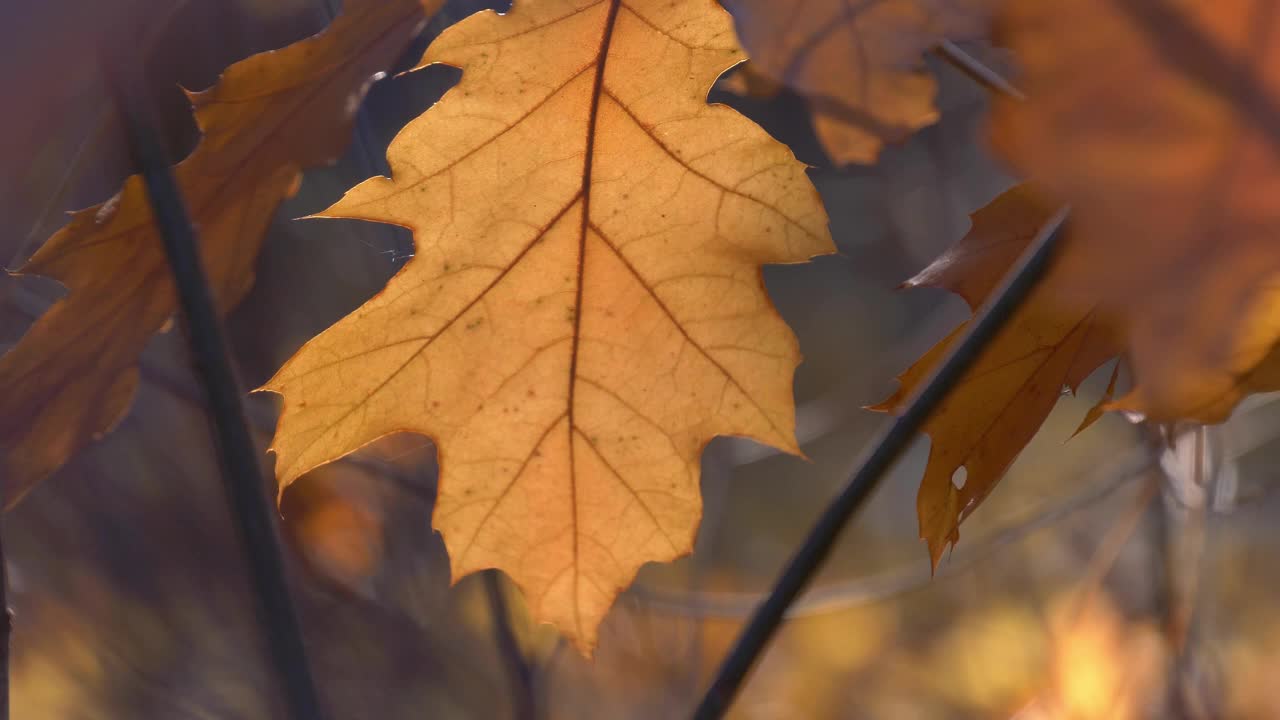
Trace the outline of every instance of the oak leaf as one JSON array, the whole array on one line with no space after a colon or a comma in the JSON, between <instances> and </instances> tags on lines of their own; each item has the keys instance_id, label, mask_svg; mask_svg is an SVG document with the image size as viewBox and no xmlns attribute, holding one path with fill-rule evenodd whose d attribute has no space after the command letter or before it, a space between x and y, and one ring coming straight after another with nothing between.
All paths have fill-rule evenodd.
<instances>
[{"instance_id":1,"label":"oak leaf","mask_svg":"<svg viewBox=\"0 0 1280 720\"><path fill-rule=\"evenodd\" d=\"M920 536L926 540L934 567L948 545L957 542L959 524L984 500L1048 416L1065 387L1074 392L1091 373L1121 351L1120 336L1100 315L1085 307L1059 305L1058 286L1066 279L1062 265L1056 263L925 423L923 430L933 441L917 501ZM933 286L956 292L975 310L990 295L1033 238L1054 214L1054 208L1028 186L1017 186L973 215L973 227L963 239L907 283L905 287ZM965 329L967 322L930 350L899 377L900 390L873 410L896 410L918 384L925 379ZM963 466L966 471L963 485L958 488L952 477ZM1097 418L1096 408L1082 424L1081 429Z\"/></svg>"},{"instance_id":2,"label":"oak leaf","mask_svg":"<svg viewBox=\"0 0 1280 720\"><path fill-rule=\"evenodd\" d=\"M1071 253L1063 258L1062 300L1096 308L1124 326L1136 386L1116 404L1157 420L1221 421L1247 393L1280 388L1276 371L1257 367L1280 339L1280 299L1276 282L1280 264L1280 43L1280 6L1268 0L1224 0L1208 3L1141 0L1011 0L1000 15L999 39L1020 57L1023 73L1019 81L1029 101L1001 100L996 107L991 135L996 150L1057 200L1072 205Z\"/></svg>"},{"instance_id":3,"label":"oak leaf","mask_svg":"<svg viewBox=\"0 0 1280 720\"><path fill-rule=\"evenodd\" d=\"M705 102L716 77L742 59L728 15L711 0L516 0L507 16L484 11L450 28L431 45L420 65L447 64L463 69L461 84L399 134L388 152L393 177L366 180L323 214L399 224L413 231L418 253L375 298L305 345L264 388L284 395L283 411L273 447L282 488L309 470L388 434L409 430L435 438L441 479L432 524L445 537L454 580L480 569L500 567L522 588L535 618L555 624L589 653L606 610L643 564L688 554L700 519L699 457L713 435L740 435L797 454L791 379L799 359L796 341L764 292L761 265L798 262L834 250L818 195L791 152L732 109Z\"/></svg>"},{"instance_id":4,"label":"oak leaf","mask_svg":"<svg viewBox=\"0 0 1280 720\"><path fill-rule=\"evenodd\" d=\"M277 205L296 190L302 168L325 163L340 154L349 137L354 110L375 73L388 69L441 0L348 0L346 9L326 31L277 51L259 54L230 66L212 89L189 94L203 138L187 158L174 167L175 176L200 235L203 263L220 308L234 307L248 290L260 243ZM132 175L112 200L76 213L19 271L57 279L71 292L36 321L17 345L0 359L0 468L5 506L10 506L80 449L109 430L129 409L138 381L137 359L151 336L165 325L175 309L174 291L141 177Z\"/></svg>"},{"instance_id":5,"label":"oak leaf","mask_svg":"<svg viewBox=\"0 0 1280 720\"><path fill-rule=\"evenodd\" d=\"M886 142L896 142L937 121L936 81L924 66L923 54L944 39L978 39L986 33L992 0L798 0L724 0L735 16L737 32L752 61L752 71L798 92L809 101L817 133L835 161L842 163L873 163Z\"/></svg>"}]
</instances>

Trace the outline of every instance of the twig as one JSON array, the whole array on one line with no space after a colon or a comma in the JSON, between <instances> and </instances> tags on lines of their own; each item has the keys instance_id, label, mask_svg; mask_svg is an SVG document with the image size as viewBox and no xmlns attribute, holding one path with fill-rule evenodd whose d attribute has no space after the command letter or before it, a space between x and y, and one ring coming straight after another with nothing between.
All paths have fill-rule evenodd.
<instances>
[{"instance_id":1,"label":"twig","mask_svg":"<svg viewBox=\"0 0 1280 720\"><path fill-rule=\"evenodd\" d=\"M1023 101L1027 99L1026 95L1001 75L977 59L950 40L945 40L933 49L935 53L983 87L1016 100Z\"/></svg>"},{"instance_id":2,"label":"twig","mask_svg":"<svg viewBox=\"0 0 1280 720\"><path fill-rule=\"evenodd\" d=\"M1105 584L1107 578L1147 511L1148 507L1159 492L1162 478L1159 472L1152 470L1147 475L1146 480L1138 495L1134 497L1132 503L1108 530L1097 546L1086 568L1070 617L1072 625L1079 625L1092 607Z\"/></svg>"},{"instance_id":3,"label":"twig","mask_svg":"<svg viewBox=\"0 0 1280 720\"><path fill-rule=\"evenodd\" d=\"M1220 450L1215 448L1211 464L1206 446L1207 429L1203 426L1194 426L1186 432L1170 431L1166 453L1177 453L1179 443L1189 440L1193 443L1185 460L1192 465L1187 473L1185 461L1180 468L1164 464L1166 482L1160 541L1165 573L1164 634L1172 659L1169 682L1169 699L1177 717L1190 719L1217 716L1205 706L1210 697L1210 665L1197 655L1193 637L1199 617L1204 611L1200 590L1210 512L1221 473Z\"/></svg>"},{"instance_id":4,"label":"twig","mask_svg":"<svg viewBox=\"0 0 1280 720\"><path fill-rule=\"evenodd\" d=\"M531 669L516 639L510 620L510 613L497 570L486 570L482 575L493 626L494 636L500 654L505 664L511 688L512 716L516 720L537 720L536 693Z\"/></svg>"},{"instance_id":5,"label":"twig","mask_svg":"<svg viewBox=\"0 0 1280 720\"><path fill-rule=\"evenodd\" d=\"M920 428L1038 282L1050 262L1068 211L1063 207L1048 221L972 324L962 339L911 397L903 413L879 435L842 492L828 505L765 599L738 638L693 716L698 720L711 720L723 717L746 676L782 622L786 612L826 559L847 522L866 500L883 475L916 436Z\"/></svg>"},{"instance_id":6,"label":"twig","mask_svg":"<svg viewBox=\"0 0 1280 720\"><path fill-rule=\"evenodd\" d=\"M103 133L107 126L106 111L100 111L93 128L80 140L71 156L66 162L66 166L51 195L42 206L30 228L19 243L8 263L2 270L16 268L26 261L36 243L37 233L44 228L46 222L63 200L79 172L87 150Z\"/></svg>"},{"instance_id":7,"label":"twig","mask_svg":"<svg viewBox=\"0 0 1280 720\"><path fill-rule=\"evenodd\" d=\"M241 401L241 394L206 277L193 228L163 148L154 129L149 109L132 74L106 61L103 67L116 69L108 73L135 161L140 170L176 287L177 296L185 321L190 352L207 396L209 414L215 433L229 502L239 530L260 611L259 617L285 696L290 716L298 720L316 720L323 717L305 651L300 625L285 578L284 559L255 447Z\"/></svg>"},{"instance_id":8,"label":"twig","mask_svg":"<svg viewBox=\"0 0 1280 720\"><path fill-rule=\"evenodd\" d=\"M959 575L980 563L985 562L1004 549L1087 508L1095 506L1131 484L1140 471L1150 471L1156 461L1148 447L1140 446L1094 474L1095 478L1080 482L1082 490L1070 498L1046 502L1023 518L1002 529L961 546L949 560L934 573L925 565L913 564L809 590L788 609L784 618L790 620L833 613L881 601L916 590L932 582ZM657 612L720 619L747 618L763 598L762 594L743 592L706 592L693 596L683 593L636 587L630 592Z\"/></svg>"}]
</instances>

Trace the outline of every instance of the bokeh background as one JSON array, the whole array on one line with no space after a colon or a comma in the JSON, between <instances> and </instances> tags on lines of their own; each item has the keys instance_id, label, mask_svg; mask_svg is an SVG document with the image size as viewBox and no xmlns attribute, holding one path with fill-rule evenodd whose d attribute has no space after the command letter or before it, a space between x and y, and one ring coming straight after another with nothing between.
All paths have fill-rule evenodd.
<instances>
[{"instance_id":1,"label":"bokeh background","mask_svg":"<svg viewBox=\"0 0 1280 720\"><path fill-rule=\"evenodd\" d=\"M704 458L706 513L693 557L646 569L609 615L595 659L585 661L550 628L530 623L519 595L497 574L470 576L451 588L445 551L428 523L435 491L434 448L422 437L394 437L313 473L287 491L281 510L291 576L317 681L334 718L666 718L687 714L748 613L886 417L862 410L891 392L894 375L966 316L962 302L939 291L894 289L966 231L967 216L1013 182L984 149L985 91L953 68L930 59L941 84L942 122L887 150L876 167L834 168L812 134L803 102L789 95L748 101L716 90L711 99L734 105L796 150L826 201L840 255L766 272L770 293L799 337L806 359L795 380L805 460L778 455L744 441L717 439ZM1279 498L1273 491L1280 448L1280 406L1256 399L1222 428L1156 428L1115 416L1067 442L1105 380L1105 369L1078 398L1066 397L996 492L963 528L961 543L933 577L916 531L914 495L929 449L922 439L882 485L757 669L733 713L738 719L883 718L910 720L977 718L1280 718ZM46 720L282 717L203 411L179 331L158 336L143 356L143 386L133 409L116 430L59 472L1 521L14 619L12 670L13 717ZM130 170L122 132L99 65L103 54L127 46L144 69L172 156L183 157L198 137L179 87L204 88L228 63L314 34L334 12L337 0L0 0L0 83L8 97L0 121L0 261L14 268L63 223L63 213L109 198ZM412 254L412 241L401 229L355 222L291 220L324 208L360 179L386 171L382 153L397 129L440 97L458 75L446 67L381 81L369 94L349 152L333 167L308 172L299 195L281 207L261 256L255 290L227 320L246 387L263 382L301 343L369 298ZM39 278L0 277L0 351L62 292ZM407 68L439 29L493 1L452 0L400 65ZM274 426L275 402L257 394L246 402L264 449Z\"/></svg>"}]
</instances>

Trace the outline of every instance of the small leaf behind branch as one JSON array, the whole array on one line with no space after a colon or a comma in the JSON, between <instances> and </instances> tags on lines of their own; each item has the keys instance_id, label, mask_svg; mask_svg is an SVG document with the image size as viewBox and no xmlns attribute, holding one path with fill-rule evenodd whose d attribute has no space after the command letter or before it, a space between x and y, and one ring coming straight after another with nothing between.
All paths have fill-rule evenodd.
<instances>
[{"instance_id":1,"label":"small leaf behind branch","mask_svg":"<svg viewBox=\"0 0 1280 720\"><path fill-rule=\"evenodd\" d=\"M926 539L935 568L946 546L959 540L959 525L986 497L1046 419L1065 387L1075 390L1097 368L1120 351L1115 332L1088 309L1064 308L1056 301L1056 284L1061 281L1061 265L1055 265L924 425L933 442L917 502L921 538ZM935 286L957 292L975 310L990 294L1054 210L1026 185L1006 192L973 216L973 227L963 239L904 286ZM940 360L954 339L963 333L962 325L899 376L900 390L872 410L894 411ZM962 488L952 481L961 466L967 470Z\"/></svg>"}]
</instances>

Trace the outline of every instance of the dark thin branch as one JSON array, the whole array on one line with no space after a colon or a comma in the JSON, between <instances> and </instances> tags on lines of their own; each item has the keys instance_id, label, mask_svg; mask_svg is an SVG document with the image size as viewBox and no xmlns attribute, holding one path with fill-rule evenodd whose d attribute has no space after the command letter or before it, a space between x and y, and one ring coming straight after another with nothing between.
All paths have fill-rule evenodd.
<instances>
[{"instance_id":1,"label":"dark thin branch","mask_svg":"<svg viewBox=\"0 0 1280 720\"><path fill-rule=\"evenodd\" d=\"M952 41L944 40L933 50L936 54L978 84L994 92L1019 101L1026 101L1026 95L1000 74L974 57Z\"/></svg>"},{"instance_id":2,"label":"dark thin branch","mask_svg":"<svg viewBox=\"0 0 1280 720\"><path fill-rule=\"evenodd\" d=\"M435 488L433 483L427 486L415 481L413 477L386 459L373 455L367 455L357 452L334 460L335 464L349 465L362 471L370 476L390 483L413 498L430 506L435 501ZM187 387L188 383L143 359L138 364L141 379L195 409L206 412L207 404L200 393ZM247 414L252 430L269 440L275 428L276 418L273 413L253 411L263 409L259 406L250 407Z\"/></svg>"},{"instance_id":3,"label":"dark thin branch","mask_svg":"<svg viewBox=\"0 0 1280 720\"><path fill-rule=\"evenodd\" d=\"M259 606L261 627L282 685L290 717L300 720L317 720L323 716L305 652L300 625L285 578L284 558L271 504L241 400L241 393L199 253L195 232L151 118L149 107L133 74L105 61L103 67L116 69L108 73L135 161L140 169L175 284L191 355L206 395L229 502L240 536Z\"/></svg>"},{"instance_id":4,"label":"dark thin branch","mask_svg":"<svg viewBox=\"0 0 1280 720\"><path fill-rule=\"evenodd\" d=\"M502 659L506 666L511 688L512 717L516 720L537 720L536 692L532 670L515 636L510 620L510 613L497 570L488 570L482 573L485 590L493 624L495 640Z\"/></svg>"},{"instance_id":5,"label":"dark thin branch","mask_svg":"<svg viewBox=\"0 0 1280 720\"><path fill-rule=\"evenodd\" d=\"M1064 207L1046 224L953 349L910 398L901 415L882 432L863 457L845 488L826 508L738 638L693 716L696 720L714 720L724 716L751 668L780 626L787 611L829 555L844 527L873 491L884 474L910 444L933 410L939 405L1039 281L1050 262L1068 213Z\"/></svg>"}]
</instances>

